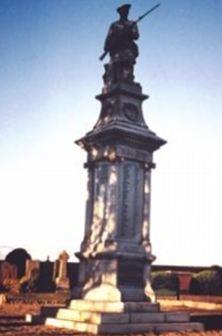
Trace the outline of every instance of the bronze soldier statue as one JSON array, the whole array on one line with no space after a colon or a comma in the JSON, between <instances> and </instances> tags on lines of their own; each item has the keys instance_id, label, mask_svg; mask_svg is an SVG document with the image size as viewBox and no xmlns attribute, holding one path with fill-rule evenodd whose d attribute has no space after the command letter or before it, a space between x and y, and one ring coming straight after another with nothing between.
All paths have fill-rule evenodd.
<instances>
[{"instance_id":1,"label":"bronze soldier statue","mask_svg":"<svg viewBox=\"0 0 222 336\"><path fill-rule=\"evenodd\" d=\"M120 16L119 20L112 23L109 29L108 34L105 41L104 49L104 53L101 55L100 60L103 60L105 56L109 53L110 57L110 62L107 64L105 64L105 73L103 77L104 81L104 87L103 91L108 91L112 85L121 82L132 83L134 79L133 70L134 72L134 64L136 63L136 59L138 55L138 47L134 41L139 38L139 34L138 30L137 23L161 5L159 3L139 17L136 21L132 21L128 20L129 10L131 6L130 4L125 4L117 8L117 13L118 12Z\"/></svg>"},{"instance_id":2,"label":"bronze soldier statue","mask_svg":"<svg viewBox=\"0 0 222 336\"><path fill-rule=\"evenodd\" d=\"M136 22L128 20L128 16L131 5L130 4L126 4L116 9L120 16L120 19L112 24L111 25L106 39L104 48L105 52L109 52L112 59L113 58L119 58L125 60L131 59L135 64L135 59L138 55L138 48L134 41L139 38L139 34Z\"/></svg>"},{"instance_id":3,"label":"bronze soldier statue","mask_svg":"<svg viewBox=\"0 0 222 336\"><path fill-rule=\"evenodd\" d=\"M134 78L133 73L133 67L135 63L136 58L138 55L138 48L135 42L133 42L139 38L138 26L137 28L137 22L128 20L128 16L131 5L129 4L125 4L116 9L120 16L119 20L112 23L109 29L105 42L103 55L99 58L102 60L108 52L110 56L110 63L105 66L106 71L104 77L105 83L110 82L114 83L121 82L132 82Z\"/></svg>"}]
</instances>

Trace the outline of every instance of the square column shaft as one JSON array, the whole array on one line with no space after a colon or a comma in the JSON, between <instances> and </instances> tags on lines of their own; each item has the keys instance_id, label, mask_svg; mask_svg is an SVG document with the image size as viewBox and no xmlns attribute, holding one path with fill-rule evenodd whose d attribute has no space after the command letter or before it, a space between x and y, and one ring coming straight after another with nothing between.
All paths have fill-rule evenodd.
<instances>
[{"instance_id":1,"label":"square column shaft","mask_svg":"<svg viewBox=\"0 0 222 336\"><path fill-rule=\"evenodd\" d=\"M102 105L100 117L93 130L76 142L88 152L88 158L85 166L88 170L88 195L84 238L79 251L76 255L80 258L80 272L78 290L74 291L78 297L93 300L98 299L118 301L138 301L149 300L152 293L149 277L151 263L155 258L152 254L149 234L150 230L150 218L151 170L154 166L153 161L153 152L166 142L157 136L146 126L142 113L142 101L148 97L141 93L141 87L137 84L127 86L122 84L117 86L107 94L103 94L96 97L101 101Z\"/></svg>"}]
</instances>

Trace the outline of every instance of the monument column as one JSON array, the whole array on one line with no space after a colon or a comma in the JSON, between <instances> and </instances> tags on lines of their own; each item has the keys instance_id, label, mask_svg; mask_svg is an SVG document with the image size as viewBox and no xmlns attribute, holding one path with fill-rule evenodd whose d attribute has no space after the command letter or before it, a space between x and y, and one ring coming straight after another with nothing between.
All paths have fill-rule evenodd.
<instances>
[{"instance_id":1,"label":"monument column","mask_svg":"<svg viewBox=\"0 0 222 336\"><path fill-rule=\"evenodd\" d=\"M155 258L152 254L149 234L150 222L150 184L151 168L154 167L153 160L153 152L166 142L149 129L143 117L142 102L149 97L143 93L140 84L134 81L134 65L139 51L134 41L139 37L136 23L127 19L129 4L119 7L120 20L111 25L105 43L105 53L110 53L110 62L105 64L104 85L101 94L96 97L101 102L101 110L99 118L93 129L77 142L88 154L85 166L88 171L88 195L84 238L79 252L76 254L80 260L80 271L78 288L73 291L75 297L90 300L127 301L149 301L153 298L150 283L150 265Z\"/></svg>"},{"instance_id":2,"label":"monument column","mask_svg":"<svg viewBox=\"0 0 222 336\"><path fill-rule=\"evenodd\" d=\"M83 298L92 299L101 298L97 291L102 288L101 293L105 299L142 301L148 299L146 288L151 288L148 284L150 264L154 259L152 254L149 233L150 220L149 216L150 210L150 183L151 169L153 165L153 152L166 142L149 129L145 123L142 112L142 101L148 97L142 93L141 85L134 82L129 83L121 82L112 85L107 92L96 97L102 104L100 116L93 130L76 142L88 152L88 158L85 166L88 171L88 194L85 236L80 251L77 255L80 259L80 281L78 295Z\"/></svg>"}]
</instances>

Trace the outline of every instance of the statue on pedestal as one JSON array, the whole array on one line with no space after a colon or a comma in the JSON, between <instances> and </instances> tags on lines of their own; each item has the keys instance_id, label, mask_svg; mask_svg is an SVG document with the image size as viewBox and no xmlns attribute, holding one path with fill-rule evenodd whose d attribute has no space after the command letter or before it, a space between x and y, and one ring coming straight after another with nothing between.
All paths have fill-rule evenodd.
<instances>
[{"instance_id":1,"label":"statue on pedestal","mask_svg":"<svg viewBox=\"0 0 222 336\"><path fill-rule=\"evenodd\" d=\"M137 24L135 21L128 20L128 16L131 5L130 4L126 4L116 9L120 16L119 20L112 23L109 29L108 34L105 41L104 49L104 53L101 57L101 60L108 52L111 59L109 64L106 64L105 69L104 81L107 83L111 82L114 83L122 81L130 82L134 80L133 71L133 66L138 55L138 47L134 41L139 38L139 34Z\"/></svg>"},{"instance_id":2,"label":"statue on pedestal","mask_svg":"<svg viewBox=\"0 0 222 336\"><path fill-rule=\"evenodd\" d=\"M120 17L119 20L112 23L110 27L105 41L104 48L104 53L101 55L100 60L103 60L108 53L110 56L110 62L104 66L105 68L105 73L103 77L104 81L104 92L108 91L112 84L115 84L121 82L132 83L134 79L134 65L139 54L137 45L135 42L139 37L139 33L137 23L141 20L147 15L161 5L157 4L141 16L135 21L128 20L129 11L131 6L130 4L125 4L117 8L117 11Z\"/></svg>"}]
</instances>

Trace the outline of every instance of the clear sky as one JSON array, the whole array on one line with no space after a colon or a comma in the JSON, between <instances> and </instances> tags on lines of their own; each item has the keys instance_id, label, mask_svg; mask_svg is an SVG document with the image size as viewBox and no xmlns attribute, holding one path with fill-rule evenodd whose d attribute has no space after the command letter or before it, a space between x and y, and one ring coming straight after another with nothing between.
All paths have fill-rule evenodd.
<instances>
[{"instance_id":1,"label":"clear sky","mask_svg":"<svg viewBox=\"0 0 222 336\"><path fill-rule=\"evenodd\" d=\"M72 143L94 127L101 106L93 97L101 92L103 65L99 60L108 26L117 18L116 8L124 2L115 0L0 0L0 200L0 256L11 247L25 247L36 258L45 259L48 254L53 260L63 248L71 254L78 251L83 235L85 208L86 172L83 167L86 157L84 152ZM144 103L144 114L149 127L169 142L155 154L157 169L153 171L152 186L151 234L153 250L159 264L222 265L221 224L222 172L222 91L222 0L162 0L159 8L139 24L141 38L139 42L140 54L135 70L136 80L142 84L144 93L150 94L150 99ZM130 18L136 18L155 4L155 0L133 0Z\"/></svg>"}]
</instances>

